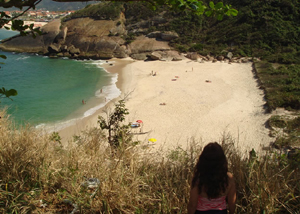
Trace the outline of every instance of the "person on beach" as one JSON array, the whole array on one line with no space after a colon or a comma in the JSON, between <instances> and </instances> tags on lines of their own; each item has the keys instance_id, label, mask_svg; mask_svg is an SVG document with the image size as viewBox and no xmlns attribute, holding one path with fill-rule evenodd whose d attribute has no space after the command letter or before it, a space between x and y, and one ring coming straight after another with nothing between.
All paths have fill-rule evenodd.
<instances>
[{"instance_id":1,"label":"person on beach","mask_svg":"<svg viewBox=\"0 0 300 214\"><path fill-rule=\"evenodd\" d=\"M85 104L85 102L86 101L82 100L82 104Z\"/></svg>"},{"instance_id":2,"label":"person on beach","mask_svg":"<svg viewBox=\"0 0 300 214\"><path fill-rule=\"evenodd\" d=\"M205 146L199 158L194 170L194 173L191 185L190 196L188 207L188 214L227 214L227 206L230 214L234 214L235 211L236 193L235 183L233 175L228 171L228 164L227 159L222 148L218 143L214 142L209 144Z\"/></svg>"}]
</instances>

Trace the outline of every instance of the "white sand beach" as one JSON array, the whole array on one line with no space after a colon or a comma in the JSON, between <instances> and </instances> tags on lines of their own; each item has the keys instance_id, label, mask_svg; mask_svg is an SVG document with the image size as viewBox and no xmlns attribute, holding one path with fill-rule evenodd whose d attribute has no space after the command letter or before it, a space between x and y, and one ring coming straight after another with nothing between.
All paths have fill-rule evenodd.
<instances>
[{"instance_id":1,"label":"white sand beach","mask_svg":"<svg viewBox=\"0 0 300 214\"><path fill-rule=\"evenodd\" d=\"M200 63L186 59L181 61L147 61L134 61L130 59L116 60L116 66L107 66L107 71L118 72L120 78L118 82L123 94L121 98L128 94L126 104L130 113L127 118L127 122L143 121L142 130L139 128L133 129L136 138L146 144L149 138L157 139L152 148L157 149L169 149L179 146L186 147L188 142L193 138L206 144L212 141L220 142L224 134L234 138L238 147L248 151L252 149L258 150L262 147L268 146L273 140L269 135L269 130L264 126L270 115L264 113L263 105L265 104L263 91L259 89L252 70L252 63L236 63L230 64L223 62L210 62ZM75 126L60 131L61 136L65 139L69 139L74 134L85 128L97 125L97 115L104 112L100 109L96 114L77 122ZM151 75L151 71L156 72L156 76Z\"/></svg>"}]
</instances>

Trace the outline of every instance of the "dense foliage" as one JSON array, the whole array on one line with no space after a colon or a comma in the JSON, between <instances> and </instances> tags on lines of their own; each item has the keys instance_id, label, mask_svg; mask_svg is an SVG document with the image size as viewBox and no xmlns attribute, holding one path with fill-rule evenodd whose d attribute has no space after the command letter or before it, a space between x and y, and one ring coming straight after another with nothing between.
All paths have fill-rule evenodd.
<instances>
[{"instance_id":1,"label":"dense foliage","mask_svg":"<svg viewBox=\"0 0 300 214\"><path fill-rule=\"evenodd\" d=\"M248 56L261 57L271 62L288 63L300 63L300 45L299 41L300 25L299 15L300 11L300 2L295 0L289 1L282 0L258 1L241 0L241 1L228 0L224 2L234 5L239 11L238 17L225 17L221 22L210 18L198 17L186 11L175 14L176 19L172 23L171 29L175 30L182 36L174 42L174 45L181 46L190 51L198 50L199 53L206 54L210 52L215 55L219 54L225 49L232 51L236 54L243 56Z\"/></svg>"},{"instance_id":2,"label":"dense foliage","mask_svg":"<svg viewBox=\"0 0 300 214\"><path fill-rule=\"evenodd\" d=\"M259 62L254 64L255 65L260 82L265 91L267 103L269 110L273 110L279 107L285 108L291 110L300 110L300 65L297 64L293 65L281 65L277 67L270 63L263 62Z\"/></svg>"},{"instance_id":3,"label":"dense foliage","mask_svg":"<svg viewBox=\"0 0 300 214\"><path fill-rule=\"evenodd\" d=\"M297 0L283 0L257 1L243 0L239 1L233 0L226 0L223 4L233 5L239 12L236 17L228 16L224 16L222 20L218 20L214 17L200 16L192 10L182 10L179 8L168 11L168 6L157 6L154 11L151 4L138 2L124 3L111 3L95 6L88 6L83 10L77 12L69 18L74 18L82 16L89 16L96 19L115 19L119 17L118 13L122 10L125 14L127 26L141 21L148 22L147 28L149 32L157 30L164 31L175 31L181 36L170 44L182 52L191 51L195 51L204 55L208 54L217 55L221 54L224 50L233 52L235 55L246 56L260 57L270 62L287 63L300 63L300 44L299 40L300 28L300 2ZM152 20L154 16L164 18L164 23L154 24Z\"/></svg>"},{"instance_id":4,"label":"dense foliage","mask_svg":"<svg viewBox=\"0 0 300 214\"><path fill-rule=\"evenodd\" d=\"M272 128L271 135L275 137L276 137L276 139L274 143L274 146L278 148L288 148L296 146L297 148L300 144L300 138L299 140L300 131L300 117L295 114L296 115L274 115L269 119L268 123ZM295 150L290 154L294 155L294 158L300 162L300 154L299 150ZM278 130L282 130L282 133L278 134Z\"/></svg>"},{"instance_id":5,"label":"dense foliage","mask_svg":"<svg viewBox=\"0 0 300 214\"><path fill-rule=\"evenodd\" d=\"M76 11L76 12L71 14L64 19L64 21L66 21L70 19L86 17L89 17L96 20L114 20L118 18L119 18L120 14L123 9L123 4L119 2L114 3L110 2L103 2L105 3L101 3L92 5L87 5L84 9Z\"/></svg>"}]
</instances>

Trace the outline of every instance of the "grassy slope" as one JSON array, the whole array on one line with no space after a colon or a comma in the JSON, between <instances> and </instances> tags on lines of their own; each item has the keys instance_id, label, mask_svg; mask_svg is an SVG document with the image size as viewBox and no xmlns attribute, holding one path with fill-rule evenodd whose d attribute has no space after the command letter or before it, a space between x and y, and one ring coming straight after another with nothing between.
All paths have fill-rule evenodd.
<instances>
[{"instance_id":1,"label":"grassy slope","mask_svg":"<svg viewBox=\"0 0 300 214\"><path fill-rule=\"evenodd\" d=\"M193 168L201 151L200 142L196 141L186 150L179 148L170 151L168 155L163 158L159 152L154 152L143 146L130 146L132 142L123 142L126 146L114 152L108 147L103 132L98 129L89 130L76 137L76 142L71 142L65 147L61 146L58 138L50 138L33 129L25 128L19 131L14 129L4 112L0 112L2 116L0 123L1 128L0 137L0 213L71 213L76 203L79 213L185 213L189 195L189 187ZM300 208L300 200L299 167L299 163L289 159L284 155L270 152L259 157L254 152L249 158L247 154L242 154L236 150L230 137L224 136L222 144L229 161L229 170L235 175L237 188L237 213L296 213ZM100 185L88 189L84 184L87 178L96 178L100 181Z\"/></svg>"}]
</instances>

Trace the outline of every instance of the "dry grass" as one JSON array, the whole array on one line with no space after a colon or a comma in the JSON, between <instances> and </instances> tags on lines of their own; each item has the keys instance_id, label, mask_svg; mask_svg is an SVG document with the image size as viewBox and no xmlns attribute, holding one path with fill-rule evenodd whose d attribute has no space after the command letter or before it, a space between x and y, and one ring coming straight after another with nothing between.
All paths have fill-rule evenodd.
<instances>
[{"instance_id":1,"label":"dry grass","mask_svg":"<svg viewBox=\"0 0 300 214\"><path fill-rule=\"evenodd\" d=\"M48 136L28 127L17 131L4 115L0 120L0 213L75 213L75 209L79 213L185 213L189 194L189 184L191 179L193 167L202 148L197 142L193 142L187 150L179 148L173 150L164 157L157 153L149 155L149 150L140 146L131 146L129 141L117 152L111 150L106 141L102 132L98 129L90 130L77 137L76 141L63 146L52 140ZM292 168L287 158L281 155L270 153L262 157L245 158L235 149L233 141L229 138L224 138L222 142L230 163L230 169L236 177L238 192L237 213L297 213L300 209L299 188L299 167ZM89 178L96 178L101 182L92 188L82 185Z\"/></svg>"}]
</instances>

